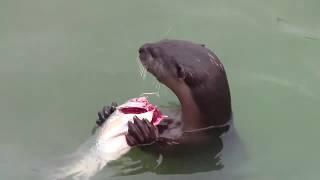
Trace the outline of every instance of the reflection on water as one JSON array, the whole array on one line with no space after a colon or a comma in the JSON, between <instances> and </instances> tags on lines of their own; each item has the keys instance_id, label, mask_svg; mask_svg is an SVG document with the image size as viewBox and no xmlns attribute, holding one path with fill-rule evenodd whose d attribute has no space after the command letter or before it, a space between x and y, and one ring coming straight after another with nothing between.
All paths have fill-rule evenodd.
<instances>
[{"instance_id":1,"label":"reflection on water","mask_svg":"<svg viewBox=\"0 0 320 180\"><path fill-rule=\"evenodd\" d=\"M130 175L140 173L147 171L153 172L157 174L190 174L192 173L209 171L222 169L223 165L221 163L218 153L220 153L223 147L222 142L220 138L216 136L212 138L212 143L202 147L183 147L176 153L171 155L161 154L154 154L154 160L141 160L141 156L137 156L135 155L130 157L131 161L141 161L141 164L135 164L132 166L124 167L122 174L125 175Z\"/></svg>"},{"instance_id":2,"label":"reflection on water","mask_svg":"<svg viewBox=\"0 0 320 180\"><path fill-rule=\"evenodd\" d=\"M224 168L224 156L232 156L232 154L236 154L238 156L244 156L245 153L235 129L232 128L228 133L222 136L215 135L211 136L212 140L210 144L206 144L202 146L184 147L180 147L173 153L166 154L150 152L137 149L133 149L124 157L117 161L115 161L109 164L109 168L113 168L113 173L112 177L124 177L129 176L146 173L145 172L165 175L190 174L205 172L216 171L220 170ZM226 143L230 146L228 151L223 151L224 143ZM216 131L211 133L218 133ZM244 160L244 157L240 158ZM238 164L236 161L234 164Z\"/></svg>"},{"instance_id":3,"label":"reflection on water","mask_svg":"<svg viewBox=\"0 0 320 180\"><path fill-rule=\"evenodd\" d=\"M211 140L210 143L190 145L176 146L175 151L157 153L153 151L148 150L148 147L134 148L123 157L109 160L108 157L118 156L114 154L105 154L99 151L104 151L107 149L98 149L95 144L97 137L93 135L74 152L58 159L47 163L36 169L35 172L40 175L41 179L54 180L61 179L81 179L85 180L95 178L97 173L100 173L101 170L109 171L109 174L103 176L104 178L119 177L128 177L145 173L152 173L160 175L195 174L196 173L207 172L220 170L224 168L224 157L231 157L233 153L237 156L243 156L245 153L238 135L233 125L230 130L230 126L209 130ZM113 147L111 142L109 147L107 143L104 148L110 148L111 152ZM225 143L229 145L228 150L224 152L224 145ZM231 161L233 165L240 164ZM242 163L244 158L242 158Z\"/></svg>"}]
</instances>

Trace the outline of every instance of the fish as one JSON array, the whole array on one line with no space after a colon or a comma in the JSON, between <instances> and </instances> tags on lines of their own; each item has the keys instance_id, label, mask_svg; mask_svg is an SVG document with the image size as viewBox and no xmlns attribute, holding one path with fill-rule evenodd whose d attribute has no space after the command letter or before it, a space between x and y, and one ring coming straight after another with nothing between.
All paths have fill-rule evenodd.
<instances>
[{"instance_id":1,"label":"fish","mask_svg":"<svg viewBox=\"0 0 320 180\"><path fill-rule=\"evenodd\" d=\"M70 157L67 163L64 165L55 169L50 175L48 179L52 180L57 179L64 179L72 177L74 179L89 179L95 175L105 167L109 162L117 160L130 151L132 147L127 144L125 137L128 131L128 123L129 121L133 122L133 117L136 116L140 119L146 119L154 125L157 125L167 116L161 112L157 106L149 102L148 98L144 95L139 97L133 98L115 108L116 109L102 125L98 130L91 142L86 142L74 153Z\"/></svg>"}]
</instances>

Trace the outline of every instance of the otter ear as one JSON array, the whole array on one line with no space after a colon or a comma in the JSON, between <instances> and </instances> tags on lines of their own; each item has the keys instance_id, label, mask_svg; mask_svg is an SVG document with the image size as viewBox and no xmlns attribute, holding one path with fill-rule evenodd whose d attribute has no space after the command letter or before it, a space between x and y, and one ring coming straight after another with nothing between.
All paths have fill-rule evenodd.
<instances>
[{"instance_id":1,"label":"otter ear","mask_svg":"<svg viewBox=\"0 0 320 180\"><path fill-rule=\"evenodd\" d=\"M200 44L200 46L205 47L206 47L205 44Z\"/></svg>"},{"instance_id":2,"label":"otter ear","mask_svg":"<svg viewBox=\"0 0 320 180\"><path fill-rule=\"evenodd\" d=\"M184 80L186 76L185 69L181 66L178 64L176 64L176 68L177 76L178 79L183 79Z\"/></svg>"}]
</instances>

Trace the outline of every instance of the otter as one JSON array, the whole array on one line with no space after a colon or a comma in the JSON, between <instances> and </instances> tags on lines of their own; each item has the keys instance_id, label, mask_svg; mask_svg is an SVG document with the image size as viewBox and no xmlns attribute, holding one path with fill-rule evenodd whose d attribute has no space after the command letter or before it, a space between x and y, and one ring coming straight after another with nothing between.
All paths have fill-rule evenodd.
<instances>
[{"instance_id":1,"label":"otter","mask_svg":"<svg viewBox=\"0 0 320 180\"><path fill-rule=\"evenodd\" d=\"M181 148L185 150L202 145L206 146L213 136L217 137L228 130L232 119L231 97L226 72L224 66L216 55L204 45L184 40L173 40L165 39L157 42L144 44L138 49L140 61L145 68L150 73L161 83L168 87L177 97L181 106L178 115L172 115L162 121L159 125L155 126L150 123L146 120L141 120L135 117L132 122L128 122L128 133L125 138L129 146L138 146L144 149L161 152L170 152ZM104 107L98 114L99 118L96 122L98 125L102 125L117 106L114 102L112 105Z\"/></svg>"}]
</instances>

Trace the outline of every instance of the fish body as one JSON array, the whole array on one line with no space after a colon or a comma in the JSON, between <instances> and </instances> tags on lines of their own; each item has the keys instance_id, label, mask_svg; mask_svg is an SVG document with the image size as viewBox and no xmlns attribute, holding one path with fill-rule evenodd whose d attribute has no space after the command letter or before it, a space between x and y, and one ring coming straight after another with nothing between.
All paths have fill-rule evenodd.
<instances>
[{"instance_id":1,"label":"fish body","mask_svg":"<svg viewBox=\"0 0 320 180\"><path fill-rule=\"evenodd\" d=\"M137 97L129 100L116 108L116 109L104 123L98 131L96 136L90 139L89 142L84 143L78 150L69 156L73 160L68 159L66 164L55 169L48 179L52 180L55 179L64 179L72 177L72 179L89 179L101 170L111 161L117 160L130 151L131 147L127 143L125 137L128 130L128 122L133 121L133 117L136 116L141 119L146 119L150 122L155 125L159 124L161 120L165 117L157 107L149 102L146 97Z\"/></svg>"},{"instance_id":2,"label":"fish body","mask_svg":"<svg viewBox=\"0 0 320 180\"><path fill-rule=\"evenodd\" d=\"M152 123L156 125L165 117L157 107L149 102L146 97L137 97L139 98L134 98L119 106L116 109L110 116L102 126L98 133L97 140L97 148L102 151L108 153L112 153L127 152L124 150L128 150L131 148L127 144L125 139L125 135L128 130L128 122L133 121L133 117L136 116L140 119L145 119Z\"/></svg>"}]
</instances>

